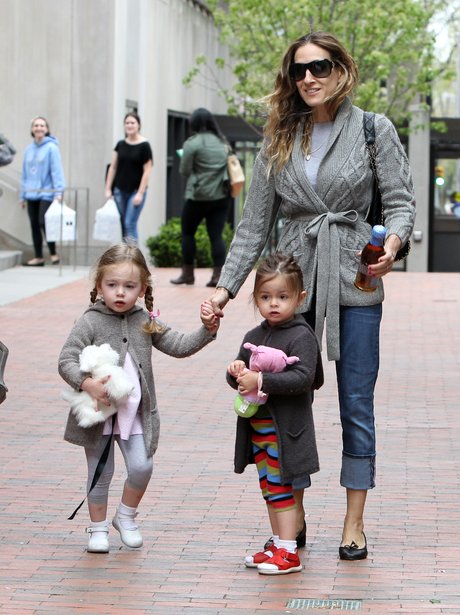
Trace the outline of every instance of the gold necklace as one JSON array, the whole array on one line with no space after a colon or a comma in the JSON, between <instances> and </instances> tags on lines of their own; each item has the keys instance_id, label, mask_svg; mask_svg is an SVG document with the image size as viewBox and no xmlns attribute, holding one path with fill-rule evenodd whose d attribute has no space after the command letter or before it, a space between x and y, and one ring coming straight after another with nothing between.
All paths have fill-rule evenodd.
<instances>
[{"instance_id":1,"label":"gold necklace","mask_svg":"<svg viewBox=\"0 0 460 615\"><path fill-rule=\"evenodd\" d=\"M310 150L306 153L305 157L306 161L309 161L311 159L312 155L319 151L320 150L325 146L326 142L326 140L325 140L314 150Z\"/></svg>"},{"instance_id":2,"label":"gold necklace","mask_svg":"<svg viewBox=\"0 0 460 615\"><path fill-rule=\"evenodd\" d=\"M309 161L315 153L325 147L328 141L330 130L321 130L321 132L317 133L317 140L321 139L320 145L313 150L311 149L312 143L313 134L311 134L309 140L308 149L305 156L306 161ZM326 126L324 123L324 129ZM313 130L314 132L314 127ZM318 130L319 132L319 127Z\"/></svg>"}]
</instances>

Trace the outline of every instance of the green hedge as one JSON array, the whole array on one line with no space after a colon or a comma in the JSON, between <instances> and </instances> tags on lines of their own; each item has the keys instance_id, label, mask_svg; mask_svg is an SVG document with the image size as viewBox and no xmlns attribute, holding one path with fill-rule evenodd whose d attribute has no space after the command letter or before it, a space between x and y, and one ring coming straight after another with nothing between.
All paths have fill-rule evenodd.
<instances>
[{"instance_id":1,"label":"green hedge","mask_svg":"<svg viewBox=\"0 0 460 615\"><path fill-rule=\"evenodd\" d=\"M182 263L181 236L181 223L179 217L174 217L161 226L157 235L149 237L146 242L147 248L149 249L152 262L156 267L180 267ZM195 235L196 245L196 267L213 267L210 242L204 221L199 226ZM230 225L226 223L223 233L223 237L228 249L233 237L233 231Z\"/></svg>"}]
</instances>

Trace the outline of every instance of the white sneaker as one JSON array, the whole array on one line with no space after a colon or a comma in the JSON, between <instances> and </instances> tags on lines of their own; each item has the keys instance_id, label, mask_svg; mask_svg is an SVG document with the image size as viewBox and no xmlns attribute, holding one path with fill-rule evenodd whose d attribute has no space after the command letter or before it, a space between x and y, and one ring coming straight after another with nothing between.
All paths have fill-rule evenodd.
<instances>
[{"instance_id":1,"label":"white sneaker","mask_svg":"<svg viewBox=\"0 0 460 615\"><path fill-rule=\"evenodd\" d=\"M134 522L134 518L121 518L117 510L114 516L112 522L113 527L119 531L122 542L127 546L133 548L138 548L142 546L143 542L142 536L137 526Z\"/></svg>"},{"instance_id":2,"label":"white sneaker","mask_svg":"<svg viewBox=\"0 0 460 615\"><path fill-rule=\"evenodd\" d=\"M86 532L89 534L88 541L87 552L96 553L109 553L109 544L108 535L109 531L108 526L104 527L96 528L90 527L86 528Z\"/></svg>"}]
</instances>

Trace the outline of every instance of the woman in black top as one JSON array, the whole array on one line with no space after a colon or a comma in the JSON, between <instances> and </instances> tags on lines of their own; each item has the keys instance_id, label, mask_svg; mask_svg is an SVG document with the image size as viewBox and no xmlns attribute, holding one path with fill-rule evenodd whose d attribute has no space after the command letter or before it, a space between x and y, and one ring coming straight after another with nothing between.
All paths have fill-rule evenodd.
<instances>
[{"instance_id":1,"label":"woman in black top","mask_svg":"<svg viewBox=\"0 0 460 615\"><path fill-rule=\"evenodd\" d=\"M124 119L125 139L118 142L114 149L106 180L106 198L113 197L117 205L120 215L123 239L138 243L137 223L146 199L149 178L153 163L153 157L151 148L148 142L140 133L141 121L136 112L128 112Z\"/></svg>"}]
</instances>

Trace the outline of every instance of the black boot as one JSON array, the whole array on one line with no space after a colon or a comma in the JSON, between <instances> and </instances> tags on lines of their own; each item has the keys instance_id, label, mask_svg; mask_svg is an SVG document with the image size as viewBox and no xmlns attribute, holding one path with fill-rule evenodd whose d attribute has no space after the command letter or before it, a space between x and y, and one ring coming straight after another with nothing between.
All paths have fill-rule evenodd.
<instances>
[{"instance_id":1,"label":"black boot","mask_svg":"<svg viewBox=\"0 0 460 615\"><path fill-rule=\"evenodd\" d=\"M189 285L193 285L195 280L194 279L194 265L182 265L182 271L181 275L177 278L169 280L171 283L177 285L184 284Z\"/></svg>"},{"instance_id":2,"label":"black boot","mask_svg":"<svg viewBox=\"0 0 460 615\"><path fill-rule=\"evenodd\" d=\"M213 272L210 281L205 285L208 287L216 287L219 280L221 274L222 268L223 267L219 266L213 268Z\"/></svg>"},{"instance_id":3,"label":"black boot","mask_svg":"<svg viewBox=\"0 0 460 615\"><path fill-rule=\"evenodd\" d=\"M4 382L4 371L6 362L8 355L8 348L0 341L0 404L5 400L6 394L8 390Z\"/></svg>"}]
</instances>

